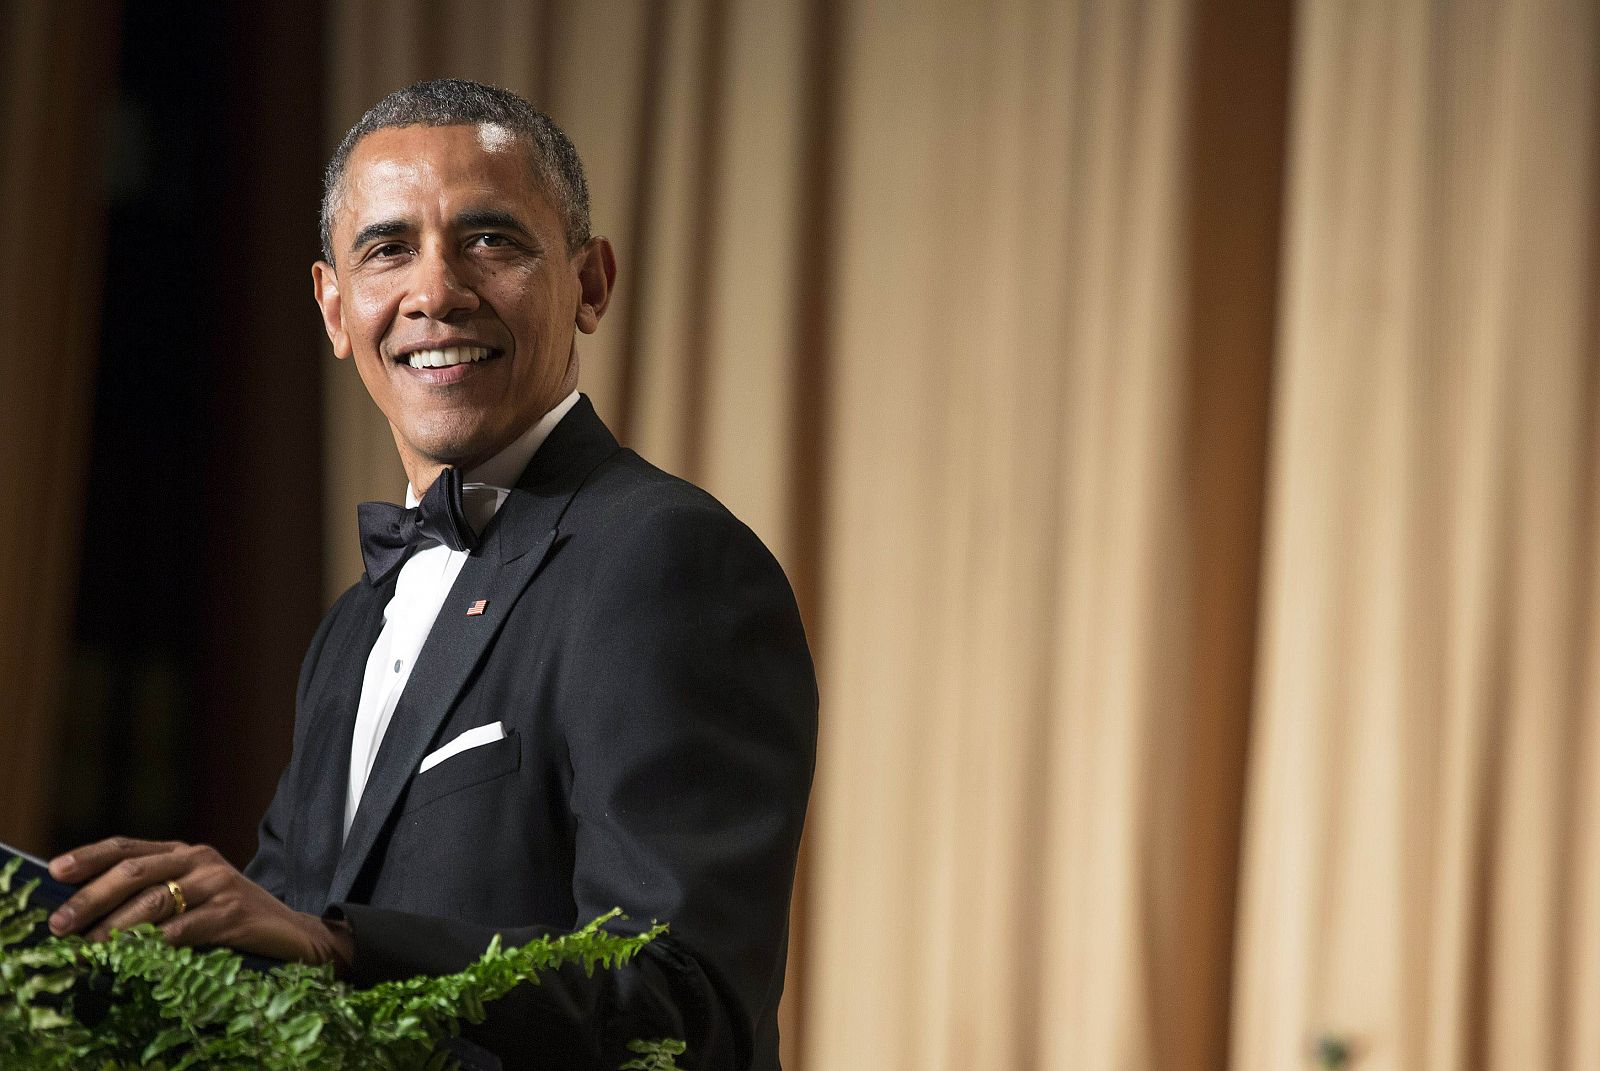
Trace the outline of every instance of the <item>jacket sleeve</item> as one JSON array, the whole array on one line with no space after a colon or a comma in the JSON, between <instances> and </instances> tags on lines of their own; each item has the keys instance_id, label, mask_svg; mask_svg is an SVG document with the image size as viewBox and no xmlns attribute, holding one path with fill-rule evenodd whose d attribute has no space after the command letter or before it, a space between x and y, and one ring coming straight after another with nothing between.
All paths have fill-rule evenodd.
<instances>
[{"instance_id":1,"label":"jacket sleeve","mask_svg":"<svg viewBox=\"0 0 1600 1071\"><path fill-rule=\"evenodd\" d=\"M571 769L570 805L576 833L572 890L580 921L621 906L638 930L658 919L672 928L622 971L569 972L536 987L525 986L490 1008L490 1021L470 1036L503 1055L528 1049L564 1055L563 1066L617 1067L628 1038L676 1036L688 1042L688 1068L777 1068L776 1008L782 989L790 894L815 757L817 700L814 673L791 590L777 563L750 531L709 498L691 500L614 531L564 645L567 708L561 713ZM355 937L357 983L461 968L479 955L495 931L347 904L340 905ZM549 930L539 926L503 931L507 943L520 943Z\"/></svg>"},{"instance_id":2,"label":"jacket sleeve","mask_svg":"<svg viewBox=\"0 0 1600 1071\"><path fill-rule=\"evenodd\" d=\"M292 788L296 781L297 764L300 759L307 720L307 690L335 619L352 594L352 589L341 597L319 625L302 663L296 694L296 717L291 759L282 773L273 797L258 827L258 848L256 854L243 870L245 876L281 900L289 899L289 876L284 839L288 831L295 803Z\"/></svg>"}]
</instances>

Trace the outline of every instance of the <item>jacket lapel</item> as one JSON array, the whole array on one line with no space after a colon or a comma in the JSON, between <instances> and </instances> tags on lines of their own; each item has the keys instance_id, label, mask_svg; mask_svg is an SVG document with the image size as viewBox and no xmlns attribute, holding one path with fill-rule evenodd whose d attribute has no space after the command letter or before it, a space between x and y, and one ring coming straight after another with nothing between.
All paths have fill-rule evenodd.
<instances>
[{"instance_id":1,"label":"jacket lapel","mask_svg":"<svg viewBox=\"0 0 1600 1071\"><path fill-rule=\"evenodd\" d=\"M382 831L387 827L401 794L520 595L534 577L556 539L558 521L588 473L619 448L585 397L553 430L467 560L438 614L385 734L329 888L328 903L346 900ZM466 610L482 600L482 611L469 616ZM346 729L345 765L347 769L349 733Z\"/></svg>"}]
</instances>

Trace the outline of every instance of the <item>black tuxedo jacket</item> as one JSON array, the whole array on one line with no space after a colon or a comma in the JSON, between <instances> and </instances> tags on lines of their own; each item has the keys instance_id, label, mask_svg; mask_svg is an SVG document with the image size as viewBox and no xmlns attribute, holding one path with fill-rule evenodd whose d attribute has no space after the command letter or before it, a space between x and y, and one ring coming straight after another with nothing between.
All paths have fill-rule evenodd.
<instances>
[{"instance_id":1,"label":"black tuxedo jacket","mask_svg":"<svg viewBox=\"0 0 1600 1071\"><path fill-rule=\"evenodd\" d=\"M492 1004L489 1021L467 1035L513 1065L559 1055L559 1067L618 1067L628 1038L674 1036L687 1040L686 1068L778 1068L776 1012L783 981L789 899L815 752L817 698L813 670L792 593L777 563L755 536L707 493L661 472L617 444L584 397L555 428L474 548L439 614L383 739L348 838L340 842L352 733L365 665L394 586L358 582L340 598L315 634L300 674L292 758L260 827L259 851L245 873L298 911L342 911L354 932L356 983L461 969L498 933L510 944L573 928L617 906L641 929L660 919L672 929L622 971L572 972ZM421 758L469 728L501 720L509 735L417 772Z\"/></svg>"}]
</instances>

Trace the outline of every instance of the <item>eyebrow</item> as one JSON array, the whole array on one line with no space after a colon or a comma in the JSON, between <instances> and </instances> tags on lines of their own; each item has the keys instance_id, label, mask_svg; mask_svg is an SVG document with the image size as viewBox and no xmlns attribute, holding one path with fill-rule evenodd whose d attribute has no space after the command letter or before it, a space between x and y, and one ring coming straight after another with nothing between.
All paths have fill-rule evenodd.
<instances>
[{"instance_id":1,"label":"eyebrow","mask_svg":"<svg viewBox=\"0 0 1600 1071\"><path fill-rule=\"evenodd\" d=\"M355 253L371 241L382 238L390 238L408 233L413 226L404 220L392 219L372 223L358 231L350 245L350 253Z\"/></svg>"},{"instance_id":2,"label":"eyebrow","mask_svg":"<svg viewBox=\"0 0 1600 1071\"><path fill-rule=\"evenodd\" d=\"M469 209L456 216L454 222L457 228L490 227L514 232L525 238L532 240L532 234L516 217L504 211L493 209Z\"/></svg>"}]
</instances>

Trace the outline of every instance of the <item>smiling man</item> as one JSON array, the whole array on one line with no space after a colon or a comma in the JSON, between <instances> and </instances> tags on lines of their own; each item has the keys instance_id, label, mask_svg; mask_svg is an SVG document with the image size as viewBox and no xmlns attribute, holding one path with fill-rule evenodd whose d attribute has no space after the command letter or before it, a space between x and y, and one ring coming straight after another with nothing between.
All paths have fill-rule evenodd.
<instances>
[{"instance_id":1,"label":"smiling man","mask_svg":"<svg viewBox=\"0 0 1600 1071\"><path fill-rule=\"evenodd\" d=\"M389 95L347 133L326 173L322 259L313 268L314 294L336 357L351 361L389 424L409 481L406 507L368 502L359 517L367 574L337 601L310 644L297 692L293 755L260 829L260 851L242 874L207 847L113 838L54 859L53 874L84 886L51 920L53 930L102 936L111 928L155 921L175 944L221 944L276 957L334 963L357 984L464 967L500 932L510 943L574 927L618 905L642 928L658 918L673 928L627 968L521 988L497 1004L473 1038L512 1066L617 1067L630 1037L683 1037L693 1068L778 1068L776 1012L784 975L788 904L815 752L816 687L794 599L779 567L755 536L711 497L621 449L578 388L577 335L597 330L617 275L610 242L589 232L586 182L573 146L548 119L512 93L475 83L441 79Z\"/></svg>"}]
</instances>

